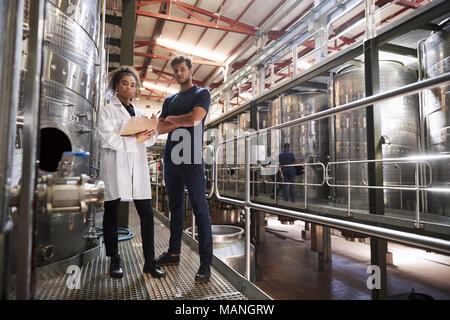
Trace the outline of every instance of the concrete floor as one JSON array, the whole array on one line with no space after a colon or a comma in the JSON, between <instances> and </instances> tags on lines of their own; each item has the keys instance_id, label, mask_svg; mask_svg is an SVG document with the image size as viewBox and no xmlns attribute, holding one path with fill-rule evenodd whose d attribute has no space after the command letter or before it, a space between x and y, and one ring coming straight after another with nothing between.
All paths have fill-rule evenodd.
<instances>
[{"instance_id":1,"label":"concrete floor","mask_svg":"<svg viewBox=\"0 0 450 320\"><path fill-rule=\"evenodd\" d=\"M351 242L336 234L332 234L332 270L328 272L319 272L317 253L310 250L310 240L301 240L301 232L304 222L296 221L294 225L283 225L275 218L268 218L267 228L271 229L275 234L266 231L265 240L259 247L257 261L257 280L255 284L274 299L309 299L366 300L371 299L371 292L367 287L366 282L370 274L365 272L370 264L370 243ZM429 295L436 299L450 299L450 257L429 252L393 243L388 243L388 250L393 253L393 265L388 265L388 297L410 292L413 287L415 292ZM289 237L296 240L279 238L276 234L282 237Z\"/></svg>"}]
</instances>

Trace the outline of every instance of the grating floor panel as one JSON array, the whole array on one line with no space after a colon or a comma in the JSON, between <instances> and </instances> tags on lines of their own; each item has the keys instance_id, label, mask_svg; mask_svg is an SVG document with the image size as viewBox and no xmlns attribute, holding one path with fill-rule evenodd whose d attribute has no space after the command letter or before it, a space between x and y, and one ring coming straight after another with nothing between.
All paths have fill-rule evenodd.
<instances>
[{"instance_id":1,"label":"grating floor panel","mask_svg":"<svg viewBox=\"0 0 450 320\"><path fill-rule=\"evenodd\" d=\"M168 275L162 279L156 279L142 273L144 261L142 253L142 242L140 232L140 221L134 206L130 204L129 227L135 236L132 240L119 242L119 251L123 260L124 277L120 279L114 279L109 276L109 258L105 257L104 247L99 257L86 265L82 268L79 289L69 289L67 283L69 279L69 274L61 275L52 275L44 280L40 280L35 284L34 299L41 300L63 300L67 299L74 300L143 300L147 299L156 300L243 300L247 298L233 287L224 277L213 268L211 268L211 281L207 284L195 284L194 278L199 266L199 254L183 243L180 264L176 266L164 267ZM167 249L169 240L170 230L155 218L155 254L159 255Z\"/></svg>"}]
</instances>

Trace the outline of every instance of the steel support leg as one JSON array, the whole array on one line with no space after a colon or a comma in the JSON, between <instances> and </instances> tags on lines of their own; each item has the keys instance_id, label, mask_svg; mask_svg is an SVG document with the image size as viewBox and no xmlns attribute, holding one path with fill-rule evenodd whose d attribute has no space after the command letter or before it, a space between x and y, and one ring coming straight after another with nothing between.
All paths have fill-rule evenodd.
<instances>
[{"instance_id":1,"label":"steel support leg","mask_svg":"<svg viewBox=\"0 0 450 320\"><path fill-rule=\"evenodd\" d=\"M370 106L366 108L367 116L367 156L368 160L379 159L383 159L382 150L382 138L381 105L376 106ZM379 55L378 46L374 39L369 39L364 43L365 73L365 89L366 97L379 93ZM385 298L387 294L387 272L386 263L387 241L376 237L371 237L371 265L375 265L380 268L381 276L381 289L372 289L372 299L376 300ZM369 208L370 214L384 215L384 194L382 189L369 189ZM377 163L369 163L368 168L368 178L370 186L383 186L383 163L379 162Z\"/></svg>"}]
</instances>

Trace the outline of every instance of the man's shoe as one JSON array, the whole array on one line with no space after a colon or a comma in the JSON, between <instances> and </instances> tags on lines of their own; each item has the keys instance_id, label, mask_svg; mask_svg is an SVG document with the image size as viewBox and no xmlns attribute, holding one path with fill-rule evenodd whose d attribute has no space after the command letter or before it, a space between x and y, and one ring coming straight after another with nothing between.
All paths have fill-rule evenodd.
<instances>
[{"instance_id":1,"label":"man's shoe","mask_svg":"<svg viewBox=\"0 0 450 320\"><path fill-rule=\"evenodd\" d=\"M121 267L121 261L120 256L121 255L117 254L113 256L111 256L110 271L110 276L113 278L122 278L123 276L123 271Z\"/></svg>"},{"instance_id":2,"label":"man's shoe","mask_svg":"<svg viewBox=\"0 0 450 320\"><path fill-rule=\"evenodd\" d=\"M166 272L160 269L159 265L156 264L155 260L149 260L151 261L146 261L144 265L143 270L144 273L148 273L152 275L152 277L157 278L161 278L166 276Z\"/></svg>"},{"instance_id":3,"label":"man's shoe","mask_svg":"<svg viewBox=\"0 0 450 320\"><path fill-rule=\"evenodd\" d=\"M175 266L179 264L180 260L180 255L173 256L167 251L154 260L158 266Z\"/></svg>"},{"instance_id":4,"label":"man's shoe","mask_svg":"<svg viewBox=\"0 0 450 320\"><path fill-rule=\"evenodd\" d=\"M211 273L209 264L201 264L199 269L195 277L195 282L202 283L207 283L210 279L210 275Z\"/></svg>"}]
</instances>

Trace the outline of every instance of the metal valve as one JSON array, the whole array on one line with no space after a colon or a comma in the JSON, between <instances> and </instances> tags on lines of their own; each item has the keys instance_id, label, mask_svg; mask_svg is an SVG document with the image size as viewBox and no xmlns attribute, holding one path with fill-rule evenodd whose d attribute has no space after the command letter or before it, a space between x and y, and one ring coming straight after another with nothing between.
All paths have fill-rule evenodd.
<instances>
[{"instance_id":1,"label":"metal valve","mask_svg":"<svg viewBox=\"0 0 450 320\"><path fill-rule=\"evenodd\" d=\"M104 185L103 181L92 179L88 176L84 174L80 176L73 176L72 170L74 162L77 158L84 158L89 157L89 153L81 153L65 152L62 157L58 167L58 172L42 176L39 180L37 187L37 205L42 214L46 214L70 212L81 212L85 214L88 212L88 204L94 204L101 205L104 201ZM10 206L19 206L19 198L20 188L17 186L10 188Z\"/></svg>"}]
</instances>

